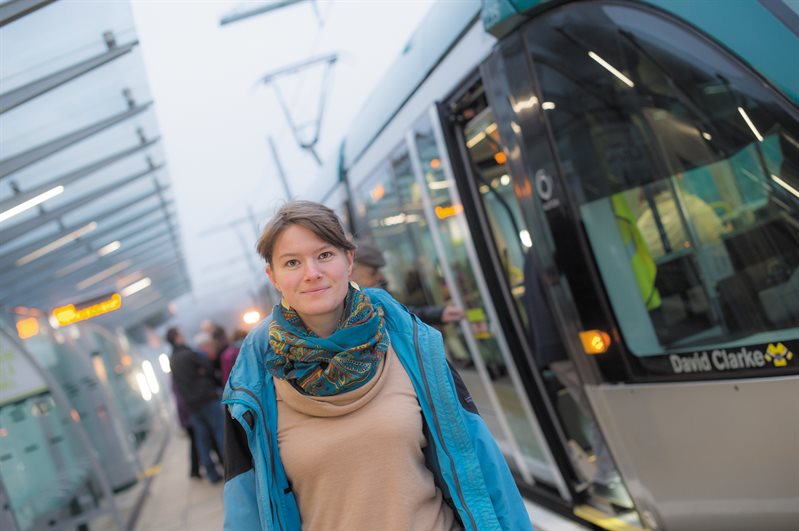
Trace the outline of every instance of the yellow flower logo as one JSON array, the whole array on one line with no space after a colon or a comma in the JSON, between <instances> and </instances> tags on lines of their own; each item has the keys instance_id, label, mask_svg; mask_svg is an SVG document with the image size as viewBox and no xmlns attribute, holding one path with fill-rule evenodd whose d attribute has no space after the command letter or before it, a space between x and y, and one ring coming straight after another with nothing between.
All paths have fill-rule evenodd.
<instances>
[{"instance_id":1,"label":"yellow flower logo","mask_svg":"<svg viewBox=\"0 0 799 531\"><path fill-rule=\"evenodd\" d=\"M775 345L773 344L769 344L765 356L766 361L772 363L776 367L782 367L787 365L788 361L792 359L794 355L785 345L780 342Z\"/></svg>"}]
</instances>

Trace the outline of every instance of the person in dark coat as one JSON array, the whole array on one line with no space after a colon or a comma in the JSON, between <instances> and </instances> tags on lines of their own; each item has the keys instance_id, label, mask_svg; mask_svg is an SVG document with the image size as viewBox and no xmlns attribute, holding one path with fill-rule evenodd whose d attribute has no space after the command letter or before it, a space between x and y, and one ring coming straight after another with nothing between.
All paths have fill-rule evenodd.
<instances>
[{"instance_id":1,"label":"person in dark coat","mask_svg":"<svg viewBox=\"0 0 799 531\"><path fill-rule=\"evenodd\" d=\"M179 422L181 426L186 432L189 438L190 444L190 478L201 479L199 464L199 454L197 448L194 432L189 416L184 403L180 395L175 388L173 379L173 392L175 399Z\"/></svg>"},{"instance_id":2,"label":"person in dark coat","mask_svg":"<svg viewBox=\"0 0 799 531\"><path fill-rule=\"evenodd\" d=\"M218 387L213 375L213 369L207 357L193 350L186 344L184 336L178 328L174 327L168 330L166 340L174 347L170 361L173 378L173 385L180 396L188 413L193 430L199 456L210 482L217 483L222 479L211 457L211 448L215 444L217 448L223 448L223 416L218 394Z\"/></svg>"}]
</instances>

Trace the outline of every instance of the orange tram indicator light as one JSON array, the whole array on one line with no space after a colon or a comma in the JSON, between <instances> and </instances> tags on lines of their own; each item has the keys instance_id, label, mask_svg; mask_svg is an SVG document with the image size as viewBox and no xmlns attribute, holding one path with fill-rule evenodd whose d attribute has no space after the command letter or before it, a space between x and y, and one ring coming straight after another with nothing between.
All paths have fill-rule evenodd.
<instances>
[{"instance_id":1,"label":"orange tram indicator light","mask_svg":"<svg viewBox=\"0 0 799 531\"><path fill-rule=\"evenodd\" d=\"M579 336L585 353L591 355L600 354L605 352L609 349L611 342L609 334L600 330L588 330L579 332Z\"/></svg>"},{"instance_id":2,"label":"orange tram indicator light","mask_svg":"<svg viewBox=\"0 0 799 531\"><path fill-rule=\"evenodd\" d=\"M53 309L53 314L60 326L65 326L77 322L89 319L107 313L118 310L122 305L122 298L118 293L114 293L110 297L99 300L95 299L79 304L79 309L75 304L71 304Z\"/></svg>"}]
</instances>

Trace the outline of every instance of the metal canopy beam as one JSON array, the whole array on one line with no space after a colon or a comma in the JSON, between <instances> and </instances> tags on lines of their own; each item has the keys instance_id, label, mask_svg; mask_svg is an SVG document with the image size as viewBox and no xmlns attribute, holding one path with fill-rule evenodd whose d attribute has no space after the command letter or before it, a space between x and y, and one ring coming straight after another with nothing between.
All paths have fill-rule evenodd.
<instances>
[{"instance_id":1,"label":"metal canopy beam","mask_svg":"<svg viewBox=\"0 0 799 531\"><path fill-rule=\"evenodd\" d=\"M32 271L16 270L5 276L3 280L13 287L8 297L0 297L4 299L11 298L15 294L28 297L38 292L40 288L48 292L57 291L59 286L65 289L71 289L72 284L110 267L126 260L146 260L154 258L163 258L172 248L166 246L169 242L163 239L168 235L165 231L148 236L146 240L140 241L111 257L105 258L100 257L95 261L58 277L54 277L54 268L69 265L66 260L62 260L58 266L44 265ZM181 255L175 251L175 259L182 259ZM140 267L140 264L131 264L131 267Z\"/></svg>"},{"instance_id":2,"label":"metal canopy beam","mask_svg":"<svg viewBox=\"0 0 799 531\"><path fill-rule=\"evenodd\" d=\"M115 322L113 319L122 320L121 324L128 328L142 324L160 311L166 311L168 307L168 303L181 295L190 291L192 286L177 285L160 292L159 297L140 305L132 305L127 308L129 313L116 315L115 313L107 314L109 317L109 322ZM126 309L123 302L123 310Z\"/></svg>"},{"instance_id":3,"label":"metal canopy beam","mask_svg":"<svg viewBox=\"0 0 799 531\"><path fill-rule=\"evenodd\" d=\"M152 191L129 202L104 211L98 215L75 224L57 233L45 236L19 249L0 256L0 271L13 264L20 258L60 238L85 226L93 221L99 222L101 220L119 213L137 204L154 196L157 191ZM131 218L128 219L115 226L102 229L80 238L80 241L89 241L114 230L118 230L119 226L130 222ZM145 217L161 209L163 206L159 205L142 213L136 214L136 217L141 218ZM68 244L65 249L70 247Z\"/></svg>"},{"instance_id":4,"label":"metal canopy beam","mask_svg":"<svg viewBox=\"0 0 799 531\"><path fill-rule=\"evenodd\" d=\"M171 219L168 215L165 215L165 220L171 235L174 247L178 254L182 259L181 248L181 241L177 233L177 230ZM166 202L167 200L165 196L164 191L161 187L160 182L156 181L155 185L158 192L159 199L164 209L164 213L166 214Z\"/></svg>"},{"instance_id":5,"label":"metal canopy beam","mask_svg":"<svg viewBox=\"0 0 799 531\"><path fill-rule=\"evenodd\" d=\"M224 25L244 19L261 14L262 14L288 6L302 1L304 0L279 0L271 4L268 4L244 11L234 12L224 16L220 20L220 25Z\"/></svg>"},{"instance_id":6,"label":"metal canopy beam","mask_svg":"<svg viewBox=\"0 0 799 531\"><path fill-rule=\"evenodd\" d=\"M90 175L114 163L140 151L148 148L159 141L160 138L153 139L115 153L105 158L87 165L42 184L36 187L11 197L1 202L0 203L0 211L4 211L24 202L58 186L65 186Z\"/></svg>"},{"instance_id":7,"label":"metal canopy beam","mask_svg":"<svg viewBox=\"0 0 799 531\"><path fill-rule=\"evenodd\" d=\"M122 236L118 236L114 233L131 225L161 210L160 205L141 215L137 215L135 219L127 219L100 231L94 231L77 239L73 242L49 253L42 259L38 259L15 267L14 270L4 276L3 281L12 281L17 275L34 274L46 269L53 270L59 270L67 265L70 261L74 261L96 253L96 249L91 248L90 243L101 238L113 238L124 243L126 239L163 224L163 220L159 218L148 223L133 228ZM60 236L47 237L43 243L33 246L28 246L22 251L16 251L0 264L0 270L7 266L11 270L17 260L56 239Z\"/></svg>"},{"instance_id":8,"label":"metal canopy beam","mask_svg":"<svg viewBox=\"0 0 799 531\"><path fill-rule=\"evenodd\" d=\"M45 264L33 270L24 270L20 268L6 275L4 281L8 280L10 287L15 291L20 292L19 288L25 289L25 279L40 279L35 284L43 283L48 284L68 284L72 278L82 275L90 276L92 271L101 271L105 268L110 267L115 262L136 258L158 249L163 252L160 248L168 242L160 241L167 234L163 232L151 235L146 242L138 242L122 251L106 258L102 258L82 268L57 278L53 277L55 267ZM151 244L150 248L143 249L138 252L132 252L141 247L144 243ZM61 266L70 265L65 261L61 261Z\"/></svg>"},{"instance_id":9,"label":"metal canopy beam","mask_svg":"<svg viewBox=\"0 0 799 531\"><path fill-rule=\"evenodd\" d=\"M0 27L4 26L37 10L51 3L56 0L11 0L1 5L0 6Z\"/></svg>"},{"instance_id":10,"label":"metal canopy beam","mask_svg":"<svg viewBox=\"0 0 799 531\"><path fill-rule=\"evenodd\" d=\"M136 261L128 266L94 285L85 291L80 290L79 293L107 292L116 290L116 281L132 271L142 270L143 276L149 276L148 272L164 264L175 265L179 264L180 260L179 256L166 255L163 251L156 253L149 249L147 249L133 257L123 257L127 260ZM87 278L92 275L88 271L83 278ZM102 272L105 268L103 268L93 274ZM158 247L164 247L162 242ZM114 264L105 266L111 268ZM125 262L123 260L116 263Z\"/></svg>"},{"instance_id":11,"label":"metal canopy beam","mask_svg":"<svg viewBox=\"0 0 799 531\"><path fill-rule=\"evenodd\" d=\"M32 99L99 67L129 52L137 45L139 41L135 41L120 46L112 45L106 52L27 84L23 86L0 95L0 115Z\"/></svg>"},{"instance_id":12,"label":"metal canopy beam","mask_svg":"<svg viewBox=\"0 0 799 531\"><path fill-rule=\"evenodd\" d=\"M138 173L103 188L94 191L72 202L17 224L4 231L0 232L0 241L7 243L48 222L54 220L75 209L83 206L103 196L116 191L121 188L137 180L154 172L163 167L162 164Z\"/></svg>"},{"instance_id":13,"label":"metal canopy beam","mask_svg":"<svg viewBox=\"0 0 799 531\"><path fill-rule=\"evenodd\" d=\"M160 301L165 304L178 292L185 287L182 282L170 282L168 277L161 276L156 278L150 277L152 280L149 296L142 292L132 297L128 304L128 309L134 312L138 312L154 303ZM123 301L123 308L125 304Z\"/></svg>"},{"instance_id":14,"label":"metal canopy beam","mask_svg":"<svg viewBox=\"0 0 799 531\"><path fill-rule=\"evenodd\" d=\"M72 145L139 114L152 106L152 101L144 104L133 107L126 111L101 120L83 128L71 132L13 156L0 160L0 179L5 177L25 167L60 151Z\"/></svg>"},{"instance_id":15,"label":"metal canopy beam","mask_svg":"<svg viewBox=\"0 0 799 531\"><path fill-rule=\"evenodd\" d=\"M13 283L9 292L2 300L9 301L13 304L24 304L21 299L25 299L24 305L32 305L33 300L59 291L59 289L69 292L76 291L73 284L127 260L139 260L115 274L117 275L132 268L139 268L153 259L164 259L167 241L159 241L168 236L168 233L162 233L150 238L145 242L153 246L136 253L130 252L141 246L139 245L129 248L126 253L115 255L113 260L102 260L67 275L57 280L46 274L35 274Z\"/></svg>"}]
</instances>

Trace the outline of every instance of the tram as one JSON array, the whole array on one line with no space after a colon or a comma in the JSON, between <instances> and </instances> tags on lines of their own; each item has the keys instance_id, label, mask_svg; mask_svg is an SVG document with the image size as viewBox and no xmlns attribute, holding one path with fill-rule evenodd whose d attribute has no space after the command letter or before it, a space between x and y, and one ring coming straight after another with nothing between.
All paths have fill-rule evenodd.
<instances>
[{"instance_id":1,"label":"tram","mask_svg":"<svg viewBox=\"0 0 799 531\"><path fill-rule=\"evenodd\" d=\"M563 514L604 529L790 529L799 519L799 12L790 1L687 2L676 0L622 1L466 0L435 5L347 131L338 157L322 168L328 191L320 199L343 212L355 237L370 240L386 252L388 287L405 304L454 304L466 309L466 320L442 329L448 351L500 445L525 495Z\"/></svg>"}]
</instances>

